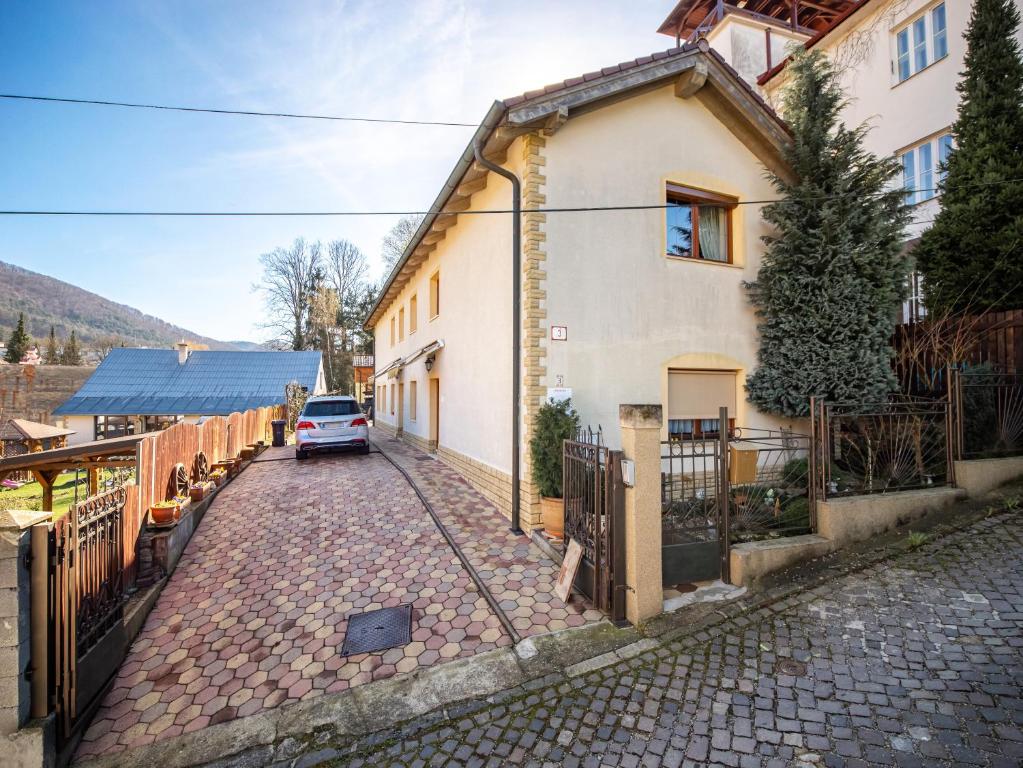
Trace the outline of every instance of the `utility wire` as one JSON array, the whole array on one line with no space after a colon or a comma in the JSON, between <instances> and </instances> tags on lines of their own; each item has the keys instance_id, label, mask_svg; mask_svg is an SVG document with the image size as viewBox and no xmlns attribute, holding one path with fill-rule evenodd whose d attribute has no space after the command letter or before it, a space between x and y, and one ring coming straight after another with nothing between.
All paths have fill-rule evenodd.
<instances>
[{"instance_id":1,"label":"utility wire","mask_svg":"<svg viewBox=\"0 0 1023 768\"><path fill-rule=\"evenodd\" d=\"M351 217L374 216L420 216L445 214L445 210L315 211L150 211L54 210L0 210L0 216L75 216L172 217ZM664 204L521 208L520 213L563 213L662 210L675 208L686 204L669 202ZM808 198L798 201L779 198L739 201L733 205L755 205L784 204L802 206L808 203L821 203L853 197L880 197L893 193L908 194L912 192L941 191L940 187L890 190L872 195L854 193ZM450 212L454 215L485 215L514 213L514 209L481 209ZM1023 177L957 186L957 189L992 186L1023 181Z\"/></svg>"},{"instance_id":2,"label":"utility wire","mask_svg":"<svg viewBox=\"0 0 1023 768\"><path fill-rule=\"evenodd\" d=\"M317 120L412 125L456 127L478 127L475 123L440 121L412 120L347 116L323 115L224 109L136 103L16 94L0 94L0 98L14 100L104 106L199 113Z\"/></svg>"}]
</instances>

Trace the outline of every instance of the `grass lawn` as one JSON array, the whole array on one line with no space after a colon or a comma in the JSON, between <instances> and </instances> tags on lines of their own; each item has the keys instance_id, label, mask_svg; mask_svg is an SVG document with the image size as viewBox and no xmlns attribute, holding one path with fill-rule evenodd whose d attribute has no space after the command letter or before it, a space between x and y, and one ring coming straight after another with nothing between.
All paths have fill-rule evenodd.
<instances>
[{"instance_id":1,"label":"grass lawn","mask_svg":"<svg viewBox=\"0 0 1023 768\"><path fill-rule=\"evenodd\" d=\"M34 481L15 489L0 489L0 509L42 509L42 487ZM75 498L75 471L67 471L58 476L53 489L53 516L59 517L67 513ZM78 492L78 499L82 500L88 496L87 473L83 471L79 473ZM114 477L114 473L109 470L101 470L101 482Z\"/></svg>"}]
</instances>

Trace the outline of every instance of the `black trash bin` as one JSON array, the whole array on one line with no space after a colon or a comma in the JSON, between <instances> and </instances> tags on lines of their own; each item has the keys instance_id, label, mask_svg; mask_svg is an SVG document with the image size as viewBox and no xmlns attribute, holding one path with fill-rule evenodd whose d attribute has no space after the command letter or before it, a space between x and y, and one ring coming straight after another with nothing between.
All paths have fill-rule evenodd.
<instances>
[{"instance_id":1,"label":"black trash bin","mask_svg":"<svg viewBox=\"0 0 1023 768\"><path fill-rule=\"evenodd\" d=\"M272 432L272 447L283 447L285 444L285 428L287 423L286 420L271 420Z\"/></svg>"}]
</instances>

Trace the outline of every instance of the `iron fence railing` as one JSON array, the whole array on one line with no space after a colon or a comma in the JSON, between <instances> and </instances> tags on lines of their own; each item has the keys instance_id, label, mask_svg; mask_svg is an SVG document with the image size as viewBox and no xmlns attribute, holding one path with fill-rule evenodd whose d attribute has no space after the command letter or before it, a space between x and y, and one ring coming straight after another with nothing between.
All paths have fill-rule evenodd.
<instances>
[{"instance_id":1,"label":"iron fence railing","mask_svg":"<svg viewBox=\"0 0 1023 768\"><path fill-rule=\"evenodd\" d=\"M999 373L982 370L951 370L950 375L954 419L953 432L956 459L996 458L1023 455L1023 376L1012 373Z\"/></svg>"},{"instance_id":2,"label":"iron fence railing","mask_svg":"<svg viewBox=\"0 0 1023 768\"><path fill-rule=\"evenodd\" d=\"M954 484L952 440L953 426L949 400L937 400L894 397L887 402L863 404L830 403L811 399L811 476L819 498L910 490Z\"/></svg>"},{"instance_id":3,"label":"iron fence railing","mask_svg":"<svg viewBox=\"0 0 1023 768\"><path fill-rule=\"evenodd\" d=\"M733 543L770 539L811 533L815 528L816 519L809 480L810 439L808 435L786 430L735 428L728 445L730 531Z\"/></svg>"}]
</instances>

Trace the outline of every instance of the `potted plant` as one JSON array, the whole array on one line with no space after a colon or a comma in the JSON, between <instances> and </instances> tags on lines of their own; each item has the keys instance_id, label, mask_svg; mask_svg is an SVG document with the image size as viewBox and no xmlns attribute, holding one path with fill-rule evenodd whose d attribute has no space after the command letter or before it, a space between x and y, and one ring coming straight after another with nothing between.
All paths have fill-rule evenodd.
<instances>
[{"instance_id":1,"label":"potted plant","mask_svg":"<svg viewBox=\"0 0 1023 768\"><path fill-rule=\"evenodd\" d=\"M196 502L202 501L207 494L208 488L208 484L204 482L199 482L197 483L192 483L189 487L189 494L191 501Z\"/></svg>"},{"instance_id":2,"label":"potted plant","mask_svg":"<svg viewBox=\"0 0 1023 768\"><path fill-rule=\"evenodd\" d=\"M180 518L180 506L178 502L173 500L155 502L150 509L150 514L154 525L161 526L166 526L174 523Z\"/></svg>"},{"instance_id":3,"label":"potted plant","mask_svg":"<svg viewBox=\"0 0 1023 768\"><path fill-rule=\"evenodd\" d=\"M209 475L210 480L212 480L217 487L221 486L225 482L227 475L226 469L222 468L216 468Z\"/></svg>"},{"instance_id":4,"label":"potted plant","mask_svg":"<svg viewBox=\"0 0 1023 768\"><path fill-rule=\"evenodd\" d=\"M564 507L562 499L563 459L563 440L575 438L579 425L579 415L571 408L571 400L544 403L537 412L530 444L532 480L540 494L544 529L552 538L562 539L564 531Z\"/></svg>"}]
</instances>

